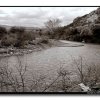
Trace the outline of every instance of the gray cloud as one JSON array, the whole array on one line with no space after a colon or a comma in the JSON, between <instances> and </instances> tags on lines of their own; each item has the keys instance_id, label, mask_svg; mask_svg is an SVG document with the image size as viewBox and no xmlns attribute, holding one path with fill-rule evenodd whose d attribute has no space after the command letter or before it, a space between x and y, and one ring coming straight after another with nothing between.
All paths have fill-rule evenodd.
<instances>
[{"instance_id":1,"label":"gray cloud","mask_svg":"<svg viewBox=\"0 0 100 100\"><path fill-rule=\"evenodd\" d=\"M39 27L44 26L44 21L45 23L48 19L53 18L58 18L62 20L62 25L66 25L72 22L74 18L79 17L77 16L81 16L90 12L98 8L96 7L0 7L0 24L12 25L16 25L32 27L32 26L35 27Z\"/></svg>"},{"instance_id":2,"label":"gray cloud","mask_svg":"<svg viewBox=\"0 0 100 100\"><path fill-rule=\"evenodd\" d=\"M3 10L0 10L0 15L2 14L6 14L5 13Z\"/></svg>"}]
</instances>

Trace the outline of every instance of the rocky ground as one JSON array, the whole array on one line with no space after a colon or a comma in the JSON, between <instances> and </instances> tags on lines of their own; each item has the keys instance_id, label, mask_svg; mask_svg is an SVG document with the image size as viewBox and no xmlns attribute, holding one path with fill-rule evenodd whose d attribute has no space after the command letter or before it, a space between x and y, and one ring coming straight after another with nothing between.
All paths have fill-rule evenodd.
<instances>
[{"instance_id":1,"label":"rocky ground","mask_svg":"<svg viewBox=\"0 0 100 100\"><path fill-rule=\"evenodd\" d=\"M31 44L28 45L24 48L20 48L10 47L4 48L0 48L0 55L1 57L4 56L2 57L11 56L15 56L13 55L17 56L18 55L22 55L34 52L43 50L44 49L50 48L52 45L50 43L46 44L41 44L43 43L35 45L29 45Z\"/></svg>"},{"instance_id":2,"label":"rocky ground","mask_svg":"<svg viewBox=\"0 0 100 100\"><path fill-rule=\"evenodd\" d=\"M34 52L43 50L48 49L48 48L57 46L60 47L74 47L85 46L83 44L79 43L75 43L67 41L65 42L62 40L49 40L49 43L47 44L42 43L35 45L30 44L32 45L28 44L30 45L28 45L24 48L23 49L19 48L12 47L4 48L0 48L0 56L3 57L1 56L5 57L8 56L12 56L17 55L15 56L20 55L22 55Z\"/></svg>"}]
</instances>

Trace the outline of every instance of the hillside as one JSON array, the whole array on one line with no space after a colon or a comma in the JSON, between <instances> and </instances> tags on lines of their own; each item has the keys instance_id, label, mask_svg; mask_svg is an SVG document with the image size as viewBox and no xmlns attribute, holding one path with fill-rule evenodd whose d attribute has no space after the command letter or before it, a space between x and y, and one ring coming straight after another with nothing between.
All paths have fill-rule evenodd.
<instances>
[{"instance_id":1,"label":"hillside","mask_svg":"<svg viewBox=\"0 0 100 100\"><path fill-rule=\"evenodd\" d=\"M100 8L96 9L98 10L93 11L88 14L84 15L85 16L75 18L72 23L68 25L63 27L61 30L62 33L59 38L68 40L77 41L83 41L87 42L100 43Z\"/></svg>"}]
</instances>

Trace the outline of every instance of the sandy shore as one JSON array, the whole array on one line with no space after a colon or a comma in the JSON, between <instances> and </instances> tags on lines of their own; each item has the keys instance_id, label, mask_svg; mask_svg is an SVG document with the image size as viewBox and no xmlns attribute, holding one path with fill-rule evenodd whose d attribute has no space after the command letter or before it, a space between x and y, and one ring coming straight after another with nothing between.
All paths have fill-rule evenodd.
<instances>
[{"instance_id":1,"label":"sandy shore","mask_svg":"<svg viewBox=\"0 0 100 100\"><path fill-rule=\"evenodd\" d=\"M63 40L53 40L51 41L53 45L60 47L77 47L84 46L84 44L82 43L69 41Z\"/></svg>"}]
</instances>

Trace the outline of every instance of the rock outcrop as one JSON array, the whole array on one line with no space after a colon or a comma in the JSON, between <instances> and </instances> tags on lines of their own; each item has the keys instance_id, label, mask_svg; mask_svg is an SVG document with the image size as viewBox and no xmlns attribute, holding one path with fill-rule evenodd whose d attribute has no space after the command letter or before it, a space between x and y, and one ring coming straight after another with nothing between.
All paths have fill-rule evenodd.
<instances>
[{"instance_id":1,"label":"rock outcrop","mask_svg":"<svg viewBox=\"0 0 100 100\"><path fill-rule=\"evenodd\" d=\"M65 32L64 36L66 33L66 39L69 39L69 41L71 37L71 40L79 41L83 41L84 40L86 42L100 43L100 8L96 9L98 10L93 11L88 14L84 15L85 16L75 18L72 23L64 27L65 31Z\"/></svg>"}]
</instances>

